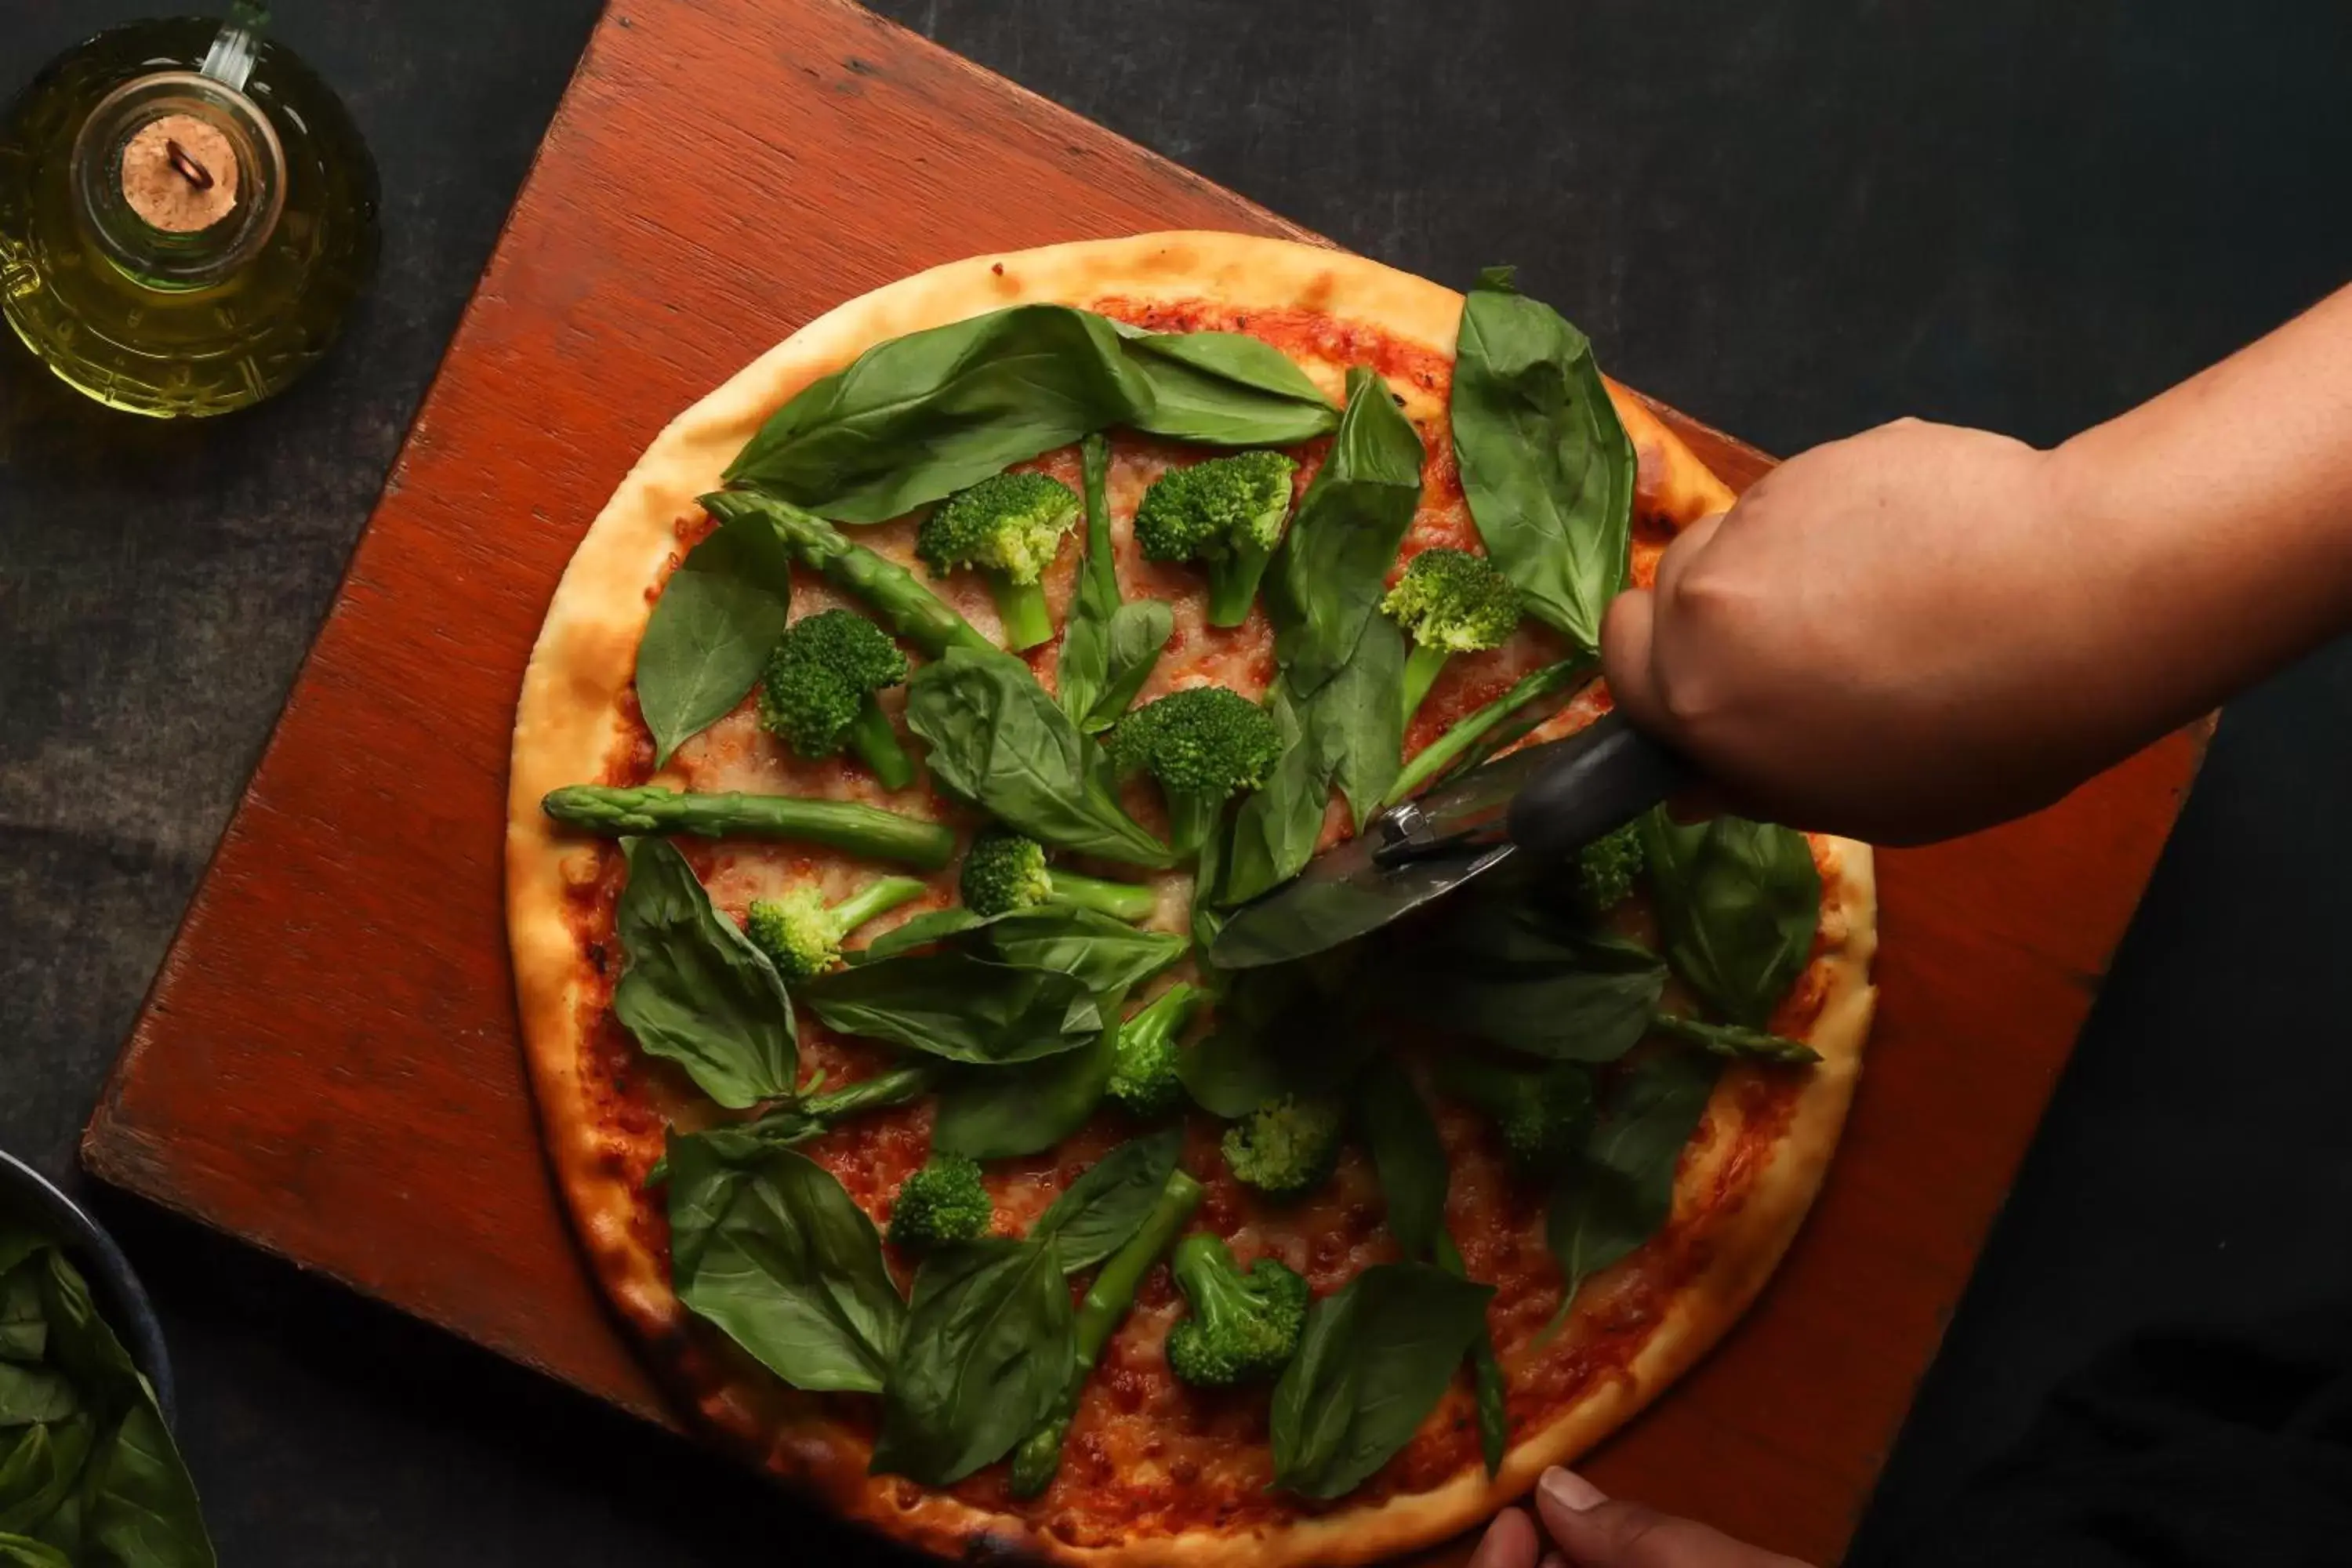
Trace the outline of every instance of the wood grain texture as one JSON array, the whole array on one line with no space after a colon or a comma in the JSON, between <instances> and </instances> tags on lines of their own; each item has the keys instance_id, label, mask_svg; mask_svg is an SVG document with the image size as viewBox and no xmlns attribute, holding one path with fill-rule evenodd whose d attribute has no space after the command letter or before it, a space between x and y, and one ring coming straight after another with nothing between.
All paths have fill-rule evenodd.
<instances>
[{"instance_id":1,"label":"wood grain texture","mask_svg":"<svg viewBox=\"0 0 2352 1568\"><path fill-rule=\"evenodd\" d=\"M83 1152L96 1173L656 1421L667 1408L586 1281L540 1159L508 988L499 880L505 762L515 693L547 601L581 531L660 425L746 361L837 300L929 264L984 250L1181 226L1298 235L1277 218L837 0L641 0L607 15L586 56L272 742L90 1124ZM2039 817L1950 847L1884 855L1881 1021L1844 1147L1814 1217L1756 1312L1707 1363L1592 1464L1600 1483L1819 1561L1841 1550L2196 768L2202 734L2173 737ZM1710 465L1743 485L1769 465L1750 447L1670 415Z\"/></svg>"}]
</instances>

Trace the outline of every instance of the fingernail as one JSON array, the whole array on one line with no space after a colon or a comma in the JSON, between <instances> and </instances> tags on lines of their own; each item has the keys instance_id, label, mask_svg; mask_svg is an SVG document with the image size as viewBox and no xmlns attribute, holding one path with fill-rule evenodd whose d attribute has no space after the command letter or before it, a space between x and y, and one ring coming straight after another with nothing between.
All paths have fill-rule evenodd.
<instances>
[{"instance_id":1,"label":"fingernail","mask_svg":"<svg viewBox=\"0 0 2352 1568\"><path fill-rule=\"evenodd\" d=\"M1555 1467L1544 1472L1539 1479L1538 1488L1545 1500L1574 1512L1583 1512L1606 1500L1606 1494L1579 1475L1566 1468Z\"/></svg>"}]
</instances>

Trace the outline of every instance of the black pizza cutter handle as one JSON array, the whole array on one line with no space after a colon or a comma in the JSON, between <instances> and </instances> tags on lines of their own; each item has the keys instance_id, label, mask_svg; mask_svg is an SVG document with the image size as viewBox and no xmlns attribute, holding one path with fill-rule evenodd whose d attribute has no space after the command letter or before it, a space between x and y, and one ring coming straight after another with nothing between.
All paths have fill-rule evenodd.
<instances>
[{"instance_id":1,"label":"black pizza cutter handle","mask_svg":"<svg viewBox=\"0 0 2352 1568\"><path fill-rule=\"evenodd\" d=\"M1698 780L1700 773L1685 757L1634 729L1619 714L1612 711L1551 748L1549 761L1511 799L1507 816L1507 836L1521 849L1544 858L1561 858L1620 827Z\"/></svg>"}]
</instances>

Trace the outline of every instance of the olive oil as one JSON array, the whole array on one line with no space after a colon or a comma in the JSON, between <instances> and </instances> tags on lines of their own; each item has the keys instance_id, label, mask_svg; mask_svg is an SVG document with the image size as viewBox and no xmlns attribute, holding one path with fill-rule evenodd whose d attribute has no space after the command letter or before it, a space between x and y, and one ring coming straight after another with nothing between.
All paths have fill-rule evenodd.
<instances>
[{"instance_id":1,"label":"olive oil","mask_svg":"<svg viewBox=\"0 0 2352 1568\"><path fill-rule=\"evenodd\" d=\"M137 23L101 34L51 62L0 121L0 312L43 364L85 394L121 409L161 417L202 416L241 409L279 391L325 353L375 266L377 185L373 161L340 100L297 56L249 29L197 17Z\"/></svg>"}]
</instances>

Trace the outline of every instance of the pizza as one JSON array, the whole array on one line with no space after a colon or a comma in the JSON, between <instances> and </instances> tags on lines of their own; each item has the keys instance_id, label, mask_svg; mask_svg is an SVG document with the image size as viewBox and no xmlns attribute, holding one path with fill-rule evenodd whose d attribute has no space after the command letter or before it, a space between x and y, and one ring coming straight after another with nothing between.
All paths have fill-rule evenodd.
<instances>
[{"instance_id":1,"label":"pizza","mask_svg":"<svg viewBox=\"0 0 2352 1568\"><path fill-rule=\"evenodd\" d=\"M1647 580L1674 532L1733 496L1640 401L1599 375L1583 336L1498 272L1464 295L1355 256L1263 237L1176 232L972 258L884 286L808 323L671 424L587 529L552 600L520 697L507 841L509 921L524 1038L551 1163L596 1279L667 1380L721 1440L843 1514L936 1552L1106 1565L1360 1563L1465 1530L1624 1423L1707 1351L1761 1290L1823 1180L1854 1086L1873 1005L1874 886L1867 846L1759 824L1644 817L1575 861L1498 877L1336 953L1266 970L1221 971L1205 959L1226 911L1287 881L1378 809L1503 751L1570 732L1608 710L1592 651L1608 595Z\"/></svg>"}]
</instances>

